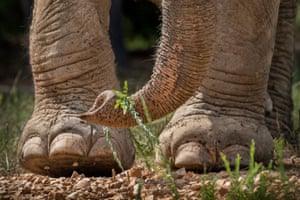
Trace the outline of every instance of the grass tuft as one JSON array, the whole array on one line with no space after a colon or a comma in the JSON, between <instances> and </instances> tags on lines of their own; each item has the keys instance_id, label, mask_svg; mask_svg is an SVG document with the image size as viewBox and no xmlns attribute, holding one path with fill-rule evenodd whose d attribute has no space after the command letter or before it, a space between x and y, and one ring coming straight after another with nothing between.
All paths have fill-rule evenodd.
<instances>
[{"instance_id":1,"label":"grass tuft","mask_svg":"<svg viewBox=\"0 0 300 200\"><path fill-rule=\"evenodd\" d=\"M143 121L143 120L135 110L134 107L134 103L128 95L128 86L126 81L122 92L115 92L117 98L115 109L119 108L119 107L123 110L123 114L126 114L128 111L132 115L136 122L138 126L145 134L144 136L148 142L145 146L150 145L152 153L156 148L157 153L160 157L161 161L163 162L163 166L165 166L165 172L162 176L169 185L170 189L173 193L175 199L179 199L179 193L172 173L172 169L171 162L164 156L161 148L159 144L159 140L157 135L151 131ZM145 162L149 170L152 170L159 167L149 159L149 151L144 151L145 144L136 139L134 134L130 134L130 135L139 155ZM148 121L151 121L151 117L148 111L147 106L143 100L143 96L142 98L144 110L147 117Z\"/></svg>"},{"instance_id":2,"label":"grass tuft","mask_svg":"<svg viewBox=\"0 0 300 200\"><path fill-rule=\"evenodd\" d=\"M275 150L277 157L277 166L275 167L275 171L271 171L273 163L271 161L267 169L260 163L256 163L254 159L255 151L255 144L253 140L250 147L250 155L249 168L247 172L246 176L242 176L239 171L239 166L240 156L238 155L236 159L235 173L234 174L224 154L221 154L221 157L224 162L225 167L230 179L231 183L230 191L227 194L225 199L232 200L239 200L250 199L248 200L263 199L269 200L278 199L297 199L300 193L300 189L289 181L285 173L283 161L283 154L284 140L275 141Z\"/></svg>"},{"instance_id":3,"label":"grass tuft","mask_svg":"<svg viewBox=\"0 0 300 200\"><path fill-rule=\"evenodd\" d=\"M33 96L30 94L26 94L21 92L16 89L16 87L12 87L11 91L8 93L0 93L0 155L0 175L6 175L20 172L20 167L18 163L17 156L17 149L19 137L21 133L26 120L29 118L31 113L33 109Z\"/></svg>"},{"instance_id":4,"label":"grass tuft","mask_svg":"<svg viewBox=\"0 0 300 200\"><path fill-rule=\"evenodd\" d=\"M202 185L200 189L201 198L204 200L215 200L217 198L216 195L216 178L215 178L212 180L210 180L206 175L202 180Z\"/></svg>"}]
</instances>

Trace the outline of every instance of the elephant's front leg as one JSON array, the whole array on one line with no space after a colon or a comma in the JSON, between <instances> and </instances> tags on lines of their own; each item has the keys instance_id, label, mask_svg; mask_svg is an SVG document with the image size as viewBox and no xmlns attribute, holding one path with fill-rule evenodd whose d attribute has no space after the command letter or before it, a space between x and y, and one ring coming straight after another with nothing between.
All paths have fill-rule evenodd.
<instances>
[{"instance_id":1,"label":"elephant's front leg","mask_svg":"<svg viewBox=\"0 0 300 200\"><path fill-rule=\"evenodd\" d=\"M248 165L249 157L249 149L252 139L256 144L256 152L255 157L256 161L267 163L272 158L273 142L271 135L265 124L264 117L264 102L274 45L276 25L279 1L260 0L248 1L230 0L215 3L217 16L216 33L213 58L211 62L211 66L199 89L198 93L177 110L169 124L160 136L161 147L165 155L172 158L174 167L201 170L222 168L223 163L220 157L220 151L225 154L232 166L238 153L242 158L241 165Z\"/></svg>"},{"instance_id":2,"label":"elephant's front leg","mask_svg":"<svg viewBox=\"0 0 300 200\"><path fill-rule=\"evenodd\" d=\"M22 134L19 145L19 160L24 167L32 172L54 176L67 176L75 170L91 175L99 175L106 172L110 173L113 168L119 170L118 166L113 157L111 150L104 137L102 127L86 123L71 115L85 112L91 106L98 93L108 89L118 89L118 84L114 69L114 57L108 36L108 31L110 0L89 1L51 0L36 0L34 6L33 19L30 31L30 60L32 67L35 89L35 107L31 118L26 125ZM111 140L125 169L132 165L134 158L134 149L126 131L121 129L114 129L110 131Z\"/></svg>"}]
</instances>

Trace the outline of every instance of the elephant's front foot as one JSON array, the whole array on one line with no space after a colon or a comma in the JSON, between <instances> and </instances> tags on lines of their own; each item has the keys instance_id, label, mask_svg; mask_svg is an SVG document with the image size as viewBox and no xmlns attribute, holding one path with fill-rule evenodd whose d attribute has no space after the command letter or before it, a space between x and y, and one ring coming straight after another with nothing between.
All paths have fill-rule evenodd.
<instances>
[{"instance_id":1,"label":"elephant's front foot","mask_svg":"<svg viewBox=\"0 0 300 200\"><path fill-rule=\"evenodd\" d=\"M222 115L217 116L203 115L191 115L183 118L179 117L175 115L168 126L160 136L161 149L163 154L168 158L171 158L172 164L174 168L183 168L205 172L219 170L225 167L221 158L220 153L224 154L232 167L235 165L235 161L238 154L241 156L241 167L248 167L250 156L250 149L251 141L254 140L255 144L255 161L267 164L272 159L273 145L273 140L268 130L265 125L260 123L253 119L238 117L230 117ZM161 160L158 156L157 160Z\"/></svg>"},{"instance_id":2,"label":"elephant's front foot","mask_svg":"<svg viewBox=\"0 0 300 200\"><path fill-rule=\"evenodd\" d=\"M19 145L19 159L22 166L32 172L56 177L61 176L70 176L74 170L80 173L83 173L88 176L110 175L113 169L118 172L120 168L115 160L110 146L107 142L104 135L102 127L89 124L73 117L68 116L54 117L46 119L34 114L27 124L22 134ZM122 129L111 129L109 132L110 140L117 155L122 164L123 168L127 169L132 166L134 159L134 149L126 131Z\"/></svg>"}]
</instances>

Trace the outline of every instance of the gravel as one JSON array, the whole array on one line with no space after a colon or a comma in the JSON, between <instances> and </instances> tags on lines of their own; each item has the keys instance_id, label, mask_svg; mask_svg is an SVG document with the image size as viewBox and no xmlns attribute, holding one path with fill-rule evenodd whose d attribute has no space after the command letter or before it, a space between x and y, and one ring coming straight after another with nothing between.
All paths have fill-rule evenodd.
<instances>
[{"instance_id":1,"label":"gravel","mask_svg":"<svg viewBox=\"0 0 300 200\"><path fill-rule=\"evenodd\" d=\"M52 199L64 199L68 200L79 199L141 199L149 200L160 199L174 199L174 194L167 179L160 175L163 170L150 171L142 164L137 164L129 170L116 175L112 177L87 177L74 171L71 177L52 178L47 176L43 176L30 173L17 174L5 176L0 176L0 199L37 199ZM215 196L223 200L230 190L232 184L226 172L222 171L218 173L211 173L203 175L187 171L183 168L173 172L173 176L176 184L180 199L201 199L201 188L205 185L209 185L209 179L213 177L218 177L215 181ZM288 178L288 182L283 183L278 172L274 171L264 171L255 177L255 184L258 186L262 175L266 175L272 182L269 191L275 192L278 199L281 199L283 185L289 183L295 186L290 189L289 193L298 192L294 188L300 188L300 158L293 158L285 160ZM245 178L247 171L241 171L241 175L239 179L240 182ZM294 196L298 195L300 200L300 194L295 194Z\"/></svg>"}]
</instances>

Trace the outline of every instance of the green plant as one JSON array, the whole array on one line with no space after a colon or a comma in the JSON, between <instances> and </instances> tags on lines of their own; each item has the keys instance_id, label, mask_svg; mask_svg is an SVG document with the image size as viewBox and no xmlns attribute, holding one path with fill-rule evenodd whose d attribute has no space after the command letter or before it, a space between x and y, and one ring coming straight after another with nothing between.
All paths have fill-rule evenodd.
<instances>
[{"instance_id":1,"label":"green plant","mask_svg":"<svg viewBox=\"0 0 300 200\"><path fill-rule=\"evenodd\" d=\"M297 199L300 194L300 190L297 186L290 182L289 181L286 172L284 164L284 150L287 148L288 144L284 139L275 139L274 142L275 149L274 151L276 162L275 170L280 174L281 186L281 195L283 199ZM293 191L295 192L290 192Z\"/></svg>"},{"instance_id":2,"label":"green plant","mask_svg":"<svg viewBox=\"0 0 300 200\"><path fill-rule=\"evenodd\" d=\"M216 187L215 189L216 183L216 178L215 178L212 180L206 180L209 178L205 177L204 177L201 182L202 182L202 185L200 189L201 197L204 200L215 200L216 198Z\"/></svg>"},{"instance_id":3,"label":"green plant","mask_svg":"<svg viewBox=\"0 0 300 200\"><path fill-rule=\"evenodd\" d=\"M126 114L128 111L132 115L136 122L138 126L142 129L145 136L150 143L146 143L155 148L157 151L166 169L165 173L162 173L165 180L170 186L170 188L174 195L174 199L179 199L179 195L175 181L172 172L171 162L164 156L161 149L159 145L159 140L157 135L155 134L148 128L134 108L134 103L128 95L128 85L125 80L122 92L115 91L117 98L115 106L115 109L121 108L123 110L123 114ZM147 152L142 148L146 144L141 144L139 140L136 139L135 135L129 134L136 148L138 154L142 157L145 162L149 170L157 168L149 159ZM143 104L145 115L147 116L148 122L151 122L151 117L148 111L148 109L144 100L142 96L141 99ZM115 152L113 149L112 147L113 152ZM117 160L119 159L115 157Z\"/></svg>"},{"instance_id":4,"label":"green plant","mask_svg":"<svg viewBox=\"0 0 300 200\"><path fill-rule=\"evenodd\" d=\"M281 179L285 181L287 180L287 175L286 177L285 171L283 159L284 143L286 142L282 139L276 139L278 140L274 140L274 144L275 148L274 150L275 158L277 162L276 164L277 164L275 168L280 173L281 177Z\"/></svg>"},{"instance_id":5,"label":"green plant","mask_svg":"<svg viewBox=\"0 0 300 200\"><path fill-rule=\"evenodd\" d=\"M116 91L114 91L117 97L116 103L115 105L115 109L121 108L123 110L123 114L126 114L128 111L132 115L134 119L135 119L138 126L143 132L145 134L144 137L147 142L145 145L142 140L138 140L133 134L129 134L134 144L138 154L143 158L146 164L149 169L151 168L150 165L151 165L148 158L148 152L150 151L145 151L144 147L148 145L155 148L155 146L159 143L158 138L155 134L152 133L150 129L146 126L142 119L139 115L135 110L134 107L134 103L128 95L128 85L126 81L124 83L123 90L122 92Z\"/></svg>"},{"instance_id":6,"label":"green plant","mask_svg":"<svg viewBox=\"0 0 300 200\"><path fill-rule=\"evenodd\" d=\"M141 180L140 182L139 180L138 185L137 191L136 200L142 200L141 193L142 189L144 185L144 184Z\"/></svg>"},{"instance_id":7,"label":"green plant","mask_svg":"<svg viewBox=\"0 0 300 200\"><path fill-rule=\"evenodd\" d=\"M109 128L107 127L103 127L103 132L105 136L105 138L107 142L110 147L111 150L113 154L114 159L117 163L121 170L124 171L124 167L123 167L121 162L119 158L118 157L117 153L114 148L111 139L110 141L109 132Z\"/></svg>"},{"instance_id":8,"label":"green plant","mask_svg":"<svg viewBox=\"0 0 300 200\"><path fill-rule=\"evenodd\" d=\"M230 190L226 196L226 199L231 200L235 200L239 199L241 200L248 199L246 200L265 199L269 200L278 199L297 199L300 193L300 189L295 185L289 181L286 175L283 162L283 158L284 140L280 139L281 140L275 140L275 152L277 160L277 166L275 167L275 171L276 172L272 171L273 166L273 162L270 162L267 169L261 164L256 163L254 159L255 149L255 144L253 140L250 147L250 153L249 168L247 173L245 177L241 176L239 171L240 157L238 154L235 164L235 172L233 172L228 161L227 160L225 155L221 153L221 157L224 162L225 167L228 174L231 182L231 186ZM280 174L277 177L276 174Z\"/></svg>"},{"instance_id":9,"label":"green plant","mask_svg":"<svg viewBox=\"0 0 300 200\"><path fill-rule=\"evenodd\" d=\"M229 192L226 196L226 199L234 200L241 199L239 200L250 199L273 199L272 193L267 192L269 182L261 176L260 179L260 183L259 187L256 187L255 180L258 176L260 172L264 169L262 163L256 163L254 159L255 151L255 142L252 140L250 148L250 152L249 167L246 177L241 178L240 169L240 164L241 158L238 154L235 163L235 172L233 173L231 169L230 164L225 155L221 153L221 157L224 163L227 172L231 181L231 188Z\"/></svg>"},{"instance_id":10,"label":"green plant","mask_svg":"<svg viewBox=\"0 0 300 200\"><path fill-rule=\"evenodd\" d=\"M298 29L300 26L300 6L298 3L297 10L296 23Z\"/></svg>"},{"instance_id":11,"label":"green plant","mask_svg":"<svg viewBox=\"0 0 300 200\"><path fill-rule=\"evenodd\" d=\"M1 112L0 117L0 175L5 175L13 173L16 173L20 170L17 158L17 148L19 137L21 133L26 120L27 120L31 113L33 108L33 96L30 94L23 93L17 90L14 85L9 93L0 93L0 108Z\"/></svg>"}]
</instances>

